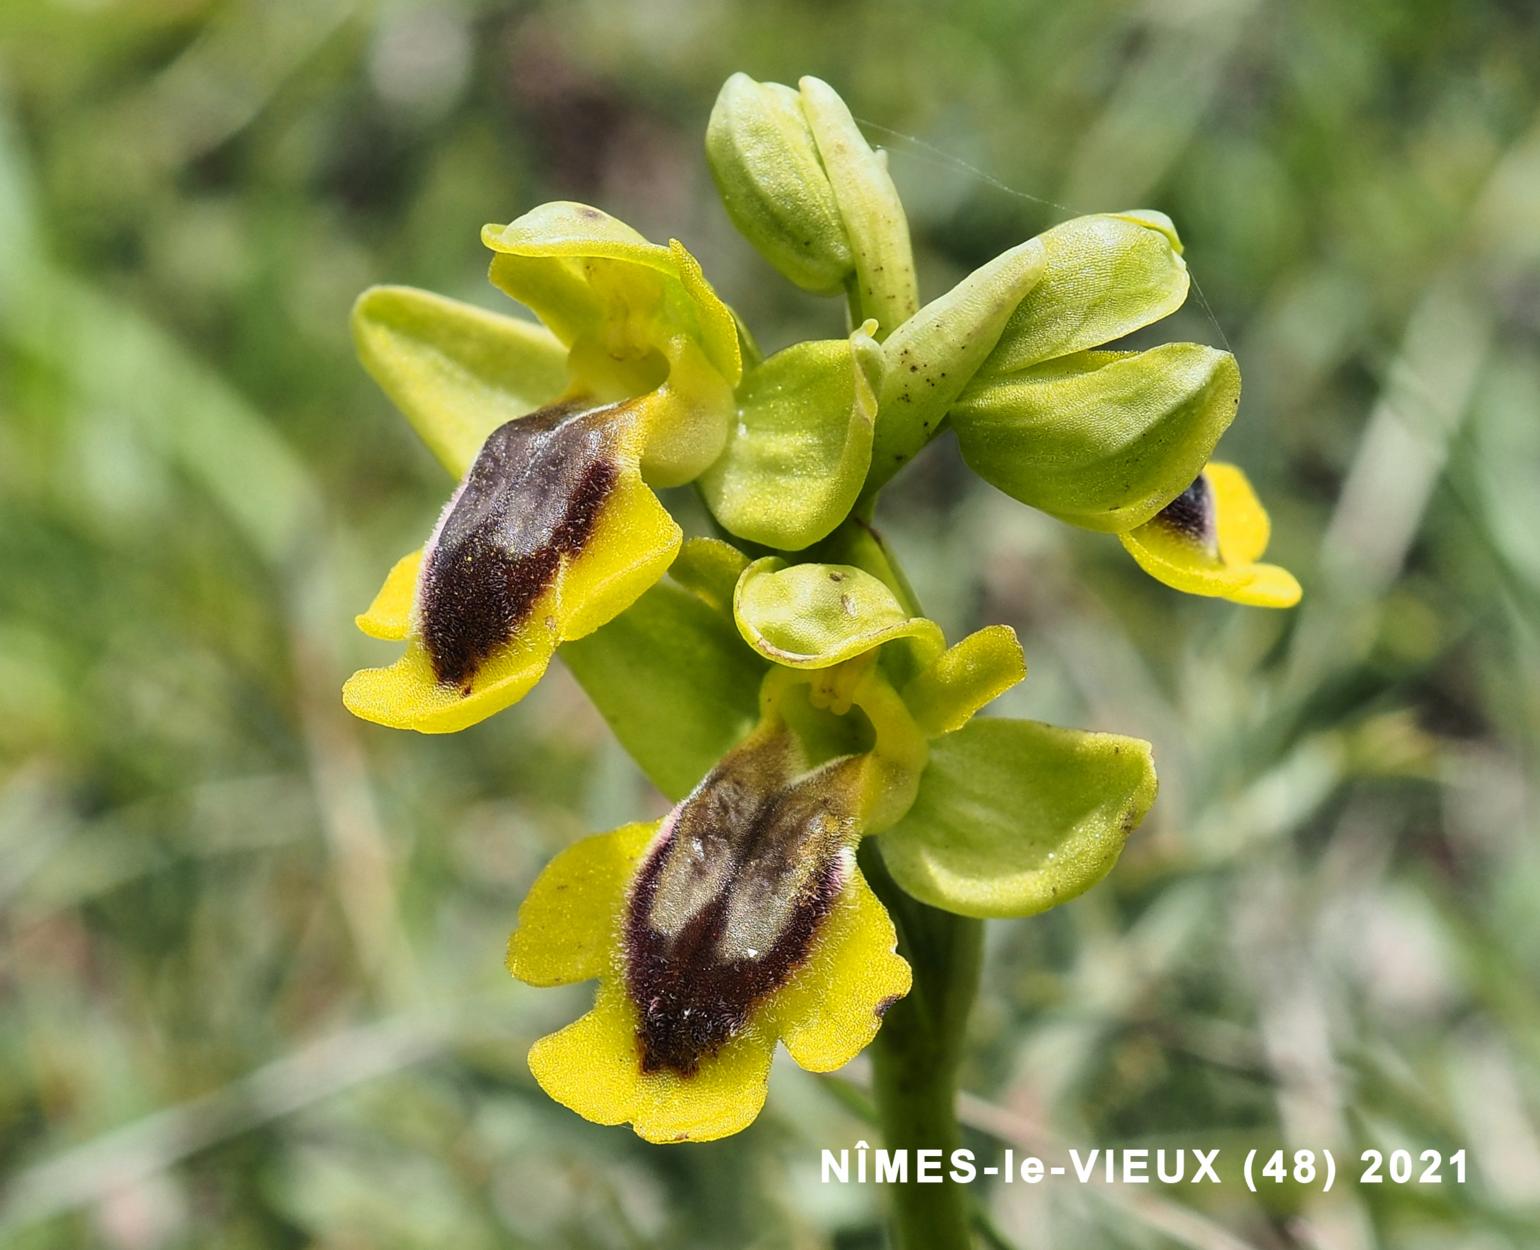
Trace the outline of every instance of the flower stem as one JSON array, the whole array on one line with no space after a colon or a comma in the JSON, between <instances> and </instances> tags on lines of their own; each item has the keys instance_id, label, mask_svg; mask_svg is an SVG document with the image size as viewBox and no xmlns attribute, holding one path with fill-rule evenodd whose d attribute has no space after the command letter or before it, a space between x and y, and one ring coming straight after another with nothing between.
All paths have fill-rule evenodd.
<instances>
[{"instance_id":1,"label":"flower stem","mask_svg":"<svg viewBox=\"0 0 1540 1250\"><path fill-rule=\"evenodd\" d=\"M970 1206L966 1187L949 1178L951 1152L962 1144L955 1111L957 1071L967 1019L976 993L982 949L982 922L935 909L908 896L891 881L873 839L861 848L862 870L895 921L899 934L899 948L912 966L915 981L910 994L890 1008L872 1049L875 1099L886 1148L908 1153L908 1183L890 1186L894 1250L965 1250L970 1244ZM941 1150L941 1183L915 1183L919 1150Z\"/></svg>"}]
</instances>

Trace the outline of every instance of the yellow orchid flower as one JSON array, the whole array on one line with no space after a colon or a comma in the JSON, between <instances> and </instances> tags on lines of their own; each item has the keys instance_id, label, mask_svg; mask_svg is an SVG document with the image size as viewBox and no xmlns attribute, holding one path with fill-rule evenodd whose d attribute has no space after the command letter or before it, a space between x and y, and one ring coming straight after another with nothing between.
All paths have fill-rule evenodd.
<instances>
[{"instance_id":1,"label":"yellow orchid flower","mask_svg":"<svg viewBox=\"0 0 1540 1250\"><path fill-rule=\"evenodd\" d=\"M1188 489L1147 523L1118 537L1141 568L1162 583L1187 593L1224 598L1244 605L1281 608L1293 607L1301 597L1301 586L1293 574L1280 566L1259 562L1270 538L1270 521L1242 470L1229 463L1210 462Z\"/></svg>"},{"instance_id":2,"label":"yellow orchid flower","mask_svg":"<svg viewBox=\"0 0 1540 1250\"><path fill-rule=\"evenodd\" d=\"M599 978L595 1007L578 1021L536 1042L528 1056L532 1073L551 1097L598 1124L630 1123L641 1137L656 1142L711 1140L737 1132L753 1121L764 1103L771 1057L779 1040L802 1068L820 1073L841 1067L873 1040L886 1007L909 991L911 968L896 952L896 929L855 865L859 837L883 823L889 787L902 786L923 767L924 739L870 665L850 676L845 696L870 709L879 738L872 751L810 765L804 746L780 715L779 704L791 685L808 685L808 674L775 669L765 683L765 717L759 729L726 756L664 819L585 839L559 855L536 880L509 943L508 967L517 978L542 987Z\"/></svg>"},{"instance_id":3,"label":"yellow orchid flower","mask_svg":"<svg viewBox=\"0 0 1540 1250\"><path fill-rule=\"evenodd\" d=\"M487 226L495 282L535 308L548 330L407 288L376 288L360 298L353 320L362 361L452 473L462 479L425 547L398 560L358 626L373 637L407 643L394 664L356 672L343 688L345 706L365 720L425 732L453 732L473 724L519 700L542 676L558 644L584 637L619 614L664 573L680 546L681 532L650 488L690 481L718 458L725 444L742 366L735 323L683 246L658 247L595 208L563 203L542 206L507 226Z\"/></svg>"},{"instance_id":4,"label":"yellow orchid flower","mask_svg":"<svg viewBox=\"0 0 1540 1250\"><path fill-rule=\"evenodd\" d=\"M973 715L1026 674L1020 646L1009 627L988 627L947 648L936 623L909 615L875 576L853 565L747 562L724 545L695 541L671 579L704 591L699 627L735 630L770 666L759 679L760 722L662 819L579 841L547 866L521 908L507 963L514 977L542 987L599 979L594 1009L573 1024L534 1043L530 1068L547 1094L595 1123L629 1124L648 1141L707 1140L737 1132L753 1120L764 1103L770 1060L779 1041L805 1070L840 1068L874 1039L886 1006L909 991L912 970L896 950L895 926L856 866L859 840L876 835L885 870L897 887L947 910L973 916L1033 914L1079 894L1106 873L1155 794L1147 743ZM649 716L650 733L632 737L658 777L675 776L665 720ZM666 583L647 592L634 611L681 641ZM658 631L627 613L636 627L613 641L649 671L642 639ZM619 710L604 689L599 706Z\"/></svg>"}]
</instances>

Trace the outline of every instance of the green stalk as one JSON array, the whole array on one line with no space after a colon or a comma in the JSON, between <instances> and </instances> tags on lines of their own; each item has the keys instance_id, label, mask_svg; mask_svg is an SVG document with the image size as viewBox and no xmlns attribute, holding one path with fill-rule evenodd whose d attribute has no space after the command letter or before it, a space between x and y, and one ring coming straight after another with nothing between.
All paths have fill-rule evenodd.
<instances>
[{"instance_id":1,"label":"green stalk","mask_svg":"<svg viewBox=\"0 0 1540 1250\"><path fill-rule=\"evenodd\" d=\"M965 1186L950 1180L950 1156L962 1144L955 1108L957 1080L967 1022L978 988L982 949L983 922L933 908L899 889L881 860L880 836L864 841L858 852L862 872L895 923L899 950L911 966L914 982L908 995L890 1007L870 1051L873 1065L873 1092L885 1149L908 1152L909 1182L890 1186L893 1250L964 1250L971 1245L971 1201ZM923 614L917 596L867 517L859 516L831 536L824 555L851 562L883 581L915 616ZM914 1176L919 1150L942 1150L941 1183L917 1183Z\"/></svg>"},{"instance_id":2,"label":"green stalk","mask_svg":"<svg viewBox=\"0 0 1540 1250\"><path fill-rule=\"evenodd\" d=\"M879 849L870 843L861 847L860 858L867 880L888 909L899 932L899 948L913 969L914 983L910 993L889 1010L872 1048L875 1099L886 1149L909 1153L909 1182L888 1188L892 1204L892 1242L896 1250L963 1250L971 1244L970 1199L965 1186L950 1180L950 1153L962 1144L955 1109L957 1073L968 1016L976 994L982 950L982 922L935 909L910 897L895 885L882 863ZM942 1150L942 1183L916 1183L914 1176L918 1150Z\"/></svg>"}]
</instances>

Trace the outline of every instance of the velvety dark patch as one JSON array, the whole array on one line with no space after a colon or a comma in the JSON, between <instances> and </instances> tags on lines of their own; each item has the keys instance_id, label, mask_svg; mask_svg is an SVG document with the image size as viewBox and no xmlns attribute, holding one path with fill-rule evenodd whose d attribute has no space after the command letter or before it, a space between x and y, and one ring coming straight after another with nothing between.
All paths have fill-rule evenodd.
<instances>
[{"instance_id":1,"label":"velvety dark patch","mask_svg":"<svg viewBox=\"0 0 1540 1250\"><path fill-rule=\"evenodd\" d=\"M551 585L563 555L577 554L592 534L603 506L618 481L618 466L608 457L611 412L606 409L584 411L570 405L552 407L506 423L489 436L428 548L418 594L423 641L439 681L468 688L476 670L527 619L537 598Z\"/></svg>"},{"instance_id":2,"label":"velvety dark patch","mask_svg":"<svg viewBox=\"0 0 1540 1250\"><path fill-rule=\"evenodd\" d=\"M1185 537L1200 544L1212 554L1217 548L1212 490L1206 476L1200 475L1188 488L1157 515L1156 520Z\"/></svg>"},{"instance_id":3,"label":"velvety dark patch","mask_svg":"<svg viewBox=\"0 0 1540 1250\"><path fill-rule=\"evenodd\" d=\"M842 855L849 825L827 771L788 785L764 746L726 760L680 809L667 837L644 861L628 902L625 924L627 989L637 1007L642 1071L668 1069L687 1076L742 1028L755 1004L786 981L806 958L816 934L845 884Z\"/></svg>"}]
</instances>

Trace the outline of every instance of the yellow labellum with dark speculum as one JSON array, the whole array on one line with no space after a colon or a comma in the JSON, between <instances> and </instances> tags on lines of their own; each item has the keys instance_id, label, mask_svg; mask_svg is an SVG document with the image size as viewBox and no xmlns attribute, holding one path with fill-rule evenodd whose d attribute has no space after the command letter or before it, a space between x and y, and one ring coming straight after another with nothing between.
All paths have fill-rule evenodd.
<instances>
[{"instance_id":1,"label":"yellow labellum with dark speculum","mask_svg":"<svg viewBox=\"0 0 1540 1250\"><path fill-rule=\"evenodd\" d=\"M1300 601L1301 587L1291 572L1279 566L1260 562L1270 536L1270 521L1243 472L1234 465L1211 461L1187 490L1151 520L1119 538L1141 568L1162 583L1190 594L1219 597L1250 606L1288 608Z\"/></svg>"},{"instance_id":2,"label":"yellow labellum with dark speculum","mask_svg":"<svg viewBox=\"0 0 1540 1250\"><path fill-rule=\"evenodd\" d=\"M646 428L646 400L634 400L593 408L571 403L551 407L504 424L489 436L423 550L398 561L370 608L357 619L361 629L375 637L406 640L406 651L393 665L358 671L344 686L344 703L357 716L388 726L446 733L468 727L518 700L541 678L558 643L582 637L622 612L666 571L682 540L679 528L641 478L638 463Z\"/></svg>"},{"instance_id":3,"label":"yellow labellum with dark speculum","mask_svg":"<svg viewBox=\"0 0 1540 1250\"><path fill-rule=\"evenodd\" d=\"M855 866L854 848L863 831L862 758L846 756L810 769L797 738L772 718L732 752L661 822L628 826L575 844L546 867L523 905L509 948L509 971L530 984L553 985L599 978L595 1007L578 1021L534 1043L528 1062L546 1093L593 1122L631 1125L642 1138L656 1142L712 1140L746 1128L763 1106L771 1057L778 1041L808 1071L829 1071L845 1064L873 1039L886 1006L909 991L911 970L897 953L895 928Z\"/></svg>"},{"instance_id":4,"label":"yellow labellum with dark speculum","mask_svg":"<svg viewBox=\"0 0 1540 1250\"><path fill-rule=\"evenodd\" d=\"M486 228L495 282L539 313L545 329L408 288L374 288L354 308L354 333L365 365L447 467L463 479L425 548L398 561L358 626L372 636L408 644L395 664L359 671L344 685L345 706L365 720L425 732L456 732L517 701L541 678L558 644L584 637L622 612L662 576L680 546L681 532L649 487L689 482L723 451L742 367L735 322L682 245L656 246L614 218L585 205L558 203L539 207L509 225Z\"/></svg>"}]
</instances>

